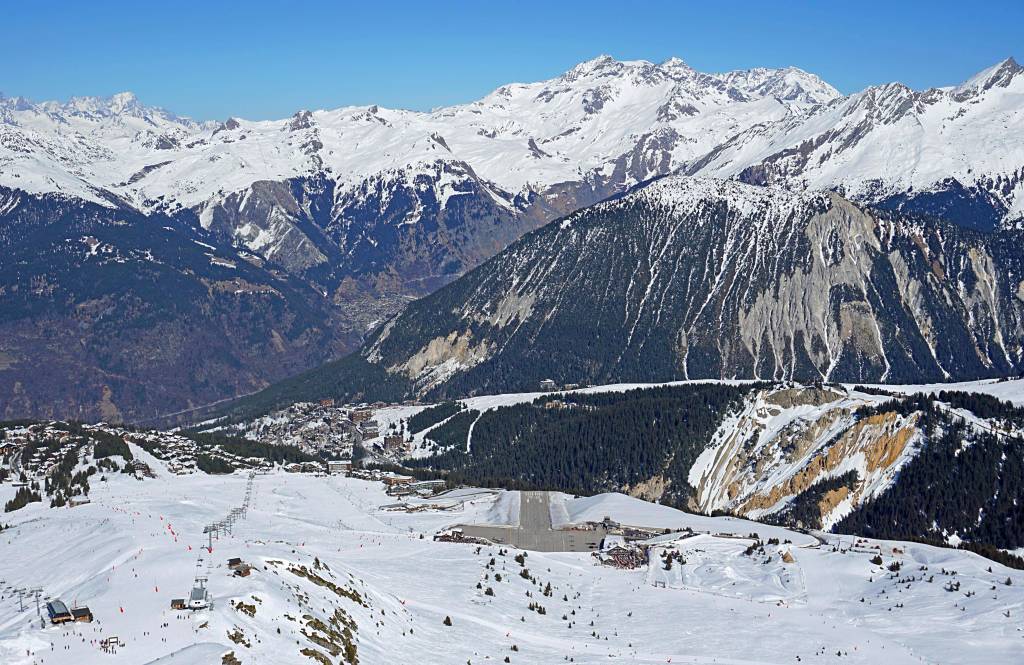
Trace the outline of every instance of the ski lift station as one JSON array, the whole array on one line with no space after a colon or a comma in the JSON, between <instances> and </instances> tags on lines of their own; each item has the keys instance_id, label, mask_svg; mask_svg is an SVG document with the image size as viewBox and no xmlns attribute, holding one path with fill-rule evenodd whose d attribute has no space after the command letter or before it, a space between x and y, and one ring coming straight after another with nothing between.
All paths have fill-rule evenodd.
<instances>
[{"instance_id":1,"label":"ski lift station","mask_svg":"<svg viewBox=\"0 0 1024 665\"><path fill-rule=\"evenodd\" d=\"M54 625L58 625L62 623L73 621L74 618L64 602L59 600L55 600L47 603L46 608L50 620Z\"/></svg>"},{"instance_id":2,"label":"ski lift station","mask_svg":"<svg viewBox=\"0 0 1024 665\"><path fill-rule=\"evenodd\" d=\"M208 589L204 585L198 584L192 588L188 603L189 609L196 610L209 608L210 600Z\"/></svg>"}]
</instances>

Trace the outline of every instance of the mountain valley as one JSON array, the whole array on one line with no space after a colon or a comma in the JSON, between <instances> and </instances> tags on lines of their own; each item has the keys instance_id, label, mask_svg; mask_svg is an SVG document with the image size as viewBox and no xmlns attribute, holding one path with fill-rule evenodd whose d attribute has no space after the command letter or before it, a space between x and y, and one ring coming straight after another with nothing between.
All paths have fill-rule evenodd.
<instances>
[{"instance_id":1,"label":"mountain valley","mask_svg":"<svg viewBox=\"0 0 1024 665\"><path fill-rule=\"evenodd\" d=\"M1022 119L1020 66L1009 58L956 87L918 91L894 83L845 96L814 75L792 67L702 74L675 57L658 64L600 56L545 82L505 85L478 101L422 113L367 106L298 113L281 121L195 121L143 104L131 94L36 104L22 98L0 98L0 187L4 187L4 251L21 251L15 243L52 256L54 274L9 275L0 287L11 293L23 278L55 283L81 259L61 250L96 209L151 222L135 244L159 244L163 226L184 227L221 253L248 257L263 280L286 279L296 283L320 330L294 350L278 319L255 316L243 324L252 339L273 340L274 368L238 349L198 350L204 362L221 362L218 381L180 381L171 392L157 376L187 371L190 360L143 375L86 349L108 340L94 327L79 328L77 358L34 354L44 330L77 326L67 312L89 310L89 297L51 298L56 291L41 289L34 298L33 311L46 311L47 320L6 319L0 358L1 412L13 415L147 419L254 392L283 377L350 353L415 298L426 296L482 263L525 234L554 220L672 173L787 186L799 197L830 189L853 201L895 210L898 217L929 216L970 228L1010 230L1018 224L1023 156L1012 132ZM830 351L811 348L809 364L775 332L764 302L752 316L743 352L708 353L680 329L672 345L694 349L672 376L727 374L808 377ZM978 360L953 368L950 359L911 358L910 369L892 368L884 380L993 375L1017 364L1011 348L993 355L984 339ZM17 227L21 219L56 204L67 212L52 235L35 238ZM116 354L140 363L137 349L164 332L139 319ZM860 331L864 378L882 378L878 353ZM874 317L848 304L844 320L855 329ZM220 337L224 321L194 322L201 335ZM927 339L901 342L912 357L935 345ZM59 391L68 361L85 371ZM804 323L804 338L836 336ZM565 372L611 377L606 370L566 368ZM770 349L778 358L769 361L752 347ZM226 306L212 301L202 304L208 313ZM623 367L622 377L651 379L640 375ZM746 309L749 303L726 303L727 309ZM486 390L517 388L506 381ZM844 365L836 377L851 376Z\"/></svg>"}]
</instances>

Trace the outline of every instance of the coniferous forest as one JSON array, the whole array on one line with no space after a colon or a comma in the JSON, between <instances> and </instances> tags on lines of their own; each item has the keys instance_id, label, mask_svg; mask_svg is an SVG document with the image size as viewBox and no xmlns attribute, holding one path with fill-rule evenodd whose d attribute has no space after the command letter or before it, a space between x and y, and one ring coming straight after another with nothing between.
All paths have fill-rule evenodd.
<instances>
[{"instance_id":1,"label":"coniferous forest","mask_svg":"<svg viewBox=\"0 0 1024 665\"><path fill-rule=\"evenodd\" d=\"M667 485L659 501L684 508L694 489L687 482L689 470L725 416L741 404L743 396L761 385L731 386L709 384L652 388L594 394L565 393L546 396L535 401L482 412L443 405L428 418L456 413L428 434L439 453L406 463L418 470L446 471L449 483L519 489L550 489L582 494L632 490L653 478ZM988 396L945 391L938 396L921 394L895 398L856 410L857 418L892 412L904 415L919 412L923 440L920 452L899 471L896 482L881 495L859 507L832 528L837 532L889 539L919 540L946 543L952 535L992 556L1000 556L996 548L1014 549L1024 547L1024 441L1001 430L1024 427L1024 410ZM828 491L844 486L853 489L860 480L855 470L819 481L791 500L783 510L764 519L781 525L822 528L819 502ZM993 425L991 431L962 420L961 409L985 418Z\"/></svg>"},{"instance_id":2,"label":"coniferous forest","mask_svg":"<svg viewBox=\"0 0 1024 665\"><path fill-rule=\"evenodd\" d=\"M884 403L874 410L921 411L920 425L925 435L922 450L901 470L897 481L881 496L863 505L836 525L834 531L890 539L931 539L944 541L954 535L963 540L1009 549L1024 547L1024 442L1020 438L971 426L956 414L937 404L934 397L919 395L912 398ZM977 415L1002 420L1007 424L1024 425L1024 410L986 396L963 393L943 392L938 398L955 408L967 408Z\"/></svg>"},{"instance_id":3,"label":"coniferous forest","mask_svg":"<svg viewBox=\"0 0 1024 665\"><path fill-rule=\"evenodd\" d=\"M683 506L693 490L687 482L688 471L726 414L739 405L742 396L755 387L708 384L651 388L617 393L551 395L531 402L484 412L473 425L470 452L466 453L466 437L471 411L457 416L437 430L451 426L457 436L430 437L453 447L435 456L413 462L418 465L450 470L449 479L455 483L528 489L555 489L585 494L624 489L660 475L669 483L661 502Z\"/></svg>"}]
</instances>

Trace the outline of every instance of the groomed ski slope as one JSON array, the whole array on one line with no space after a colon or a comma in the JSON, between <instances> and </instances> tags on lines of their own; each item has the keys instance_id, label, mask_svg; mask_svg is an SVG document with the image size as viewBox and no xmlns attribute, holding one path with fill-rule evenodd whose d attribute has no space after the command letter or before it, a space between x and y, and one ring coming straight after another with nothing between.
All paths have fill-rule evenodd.
<instances>
[{"instance_id":1,"label":"groomed ski slope","mask_svg":"<svg viewBox=\"0 0 1024 665\"><path fill-rule=\"evenodd\" d=\"M609 516L624 523L781 537L795 563L758 565L742 553L751 540L704 535L691 542L660 538L658 548L679 547L688 562L667 578L657 566L630 572L597 565L589 553L528 553L525 563L537 584L519 576L520 565L497 547L433 542L433 533L451 524L513 519L515 494L464 490L446 498L417 500L426 507L417 513L381 509L395 503L378 482L277 472L255 477L247 515L202 558L215 607L195 614L169 609L170 598L186 598L198 566L204 525L222 518L243 501L247 476L174 476L136 447L132 451L153 465L158 478L141 481L116 473L93 483L92 503L71 509L49 509L37 504L4 516L0 565L0 663L218 663L229 650L243 663L316 663L300 650L312 648L306 616L324 623L340 609L353 621L359 663L489 663L553 663L572 658L574 663L1015 663L1024 643L1024 575L965 552L906 544L879 543L885 565L902 560L901 577L934 575L934 581L899 582L871 562L873 543L847 553L832 552L834 542L848 550L854 539L832 537L821 547L811 537L740 520L699 517L615 494L578 499L558 495L555 502L571 521ZM32 600L20 612L10 587L41 587L45 595L90 605L96 622L40 629ZM256 567L248 578L232 577L225 565L228 557L240 557ZM102 653L94 641L114 635L123 643L115 655ZM544 615L527 609L532 601L545 606ZM943 590L949 580L961 582L957 592Z\"/></svg>"}]
</instances>

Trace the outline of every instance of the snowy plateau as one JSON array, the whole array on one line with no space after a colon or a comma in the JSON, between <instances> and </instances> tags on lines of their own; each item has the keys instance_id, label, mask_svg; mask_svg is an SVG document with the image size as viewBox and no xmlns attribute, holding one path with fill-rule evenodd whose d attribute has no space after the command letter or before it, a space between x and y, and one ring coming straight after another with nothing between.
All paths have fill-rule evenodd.
<instances>
[{"instance_id":1,"label":"snowy plateau","mask_svg":"<svg viewBox=\"0 0 1024 665\"><path fill-rule=\"evenodd\" d=\"M176 433L126 435L137 473L104 472L93 477L89 501L52 509L37 501L4 516L0 570L0 662L14 665L132 663L176 664L291 663L724 663L735 665L794 663L941 664L1016 663L1024 643L1024 573L963 550L776 526L734 517L714 517L685 512L615 492L582 497L556 492L522 492L470 487L397 497L387 489L389 474L328 475L272 465L217 476L177 465L151 445L186 446ZM798 403L791 388L761 395L719 429L721 434L690 472L695 484L714 475L714 457L743 433L743 418L760 419L760 441L768 442L796 421L820 419L830 409L882 402L881 396L844 387L827 406ZM530 522L581 538L605 528L601 551L537 551L462 537L475 528L515 531L530 528ZM1022 381L984 382L937 386L885 386L895 394L955 388L1024 404ZM465 407L482 412L534 401L543 392L467 398ZM88 607L93 621L51 625L44 603L58 599L74 610ZM427 409L423 405L380 408L373 416L382 431ZM582 389L579 395L620 394L649 385L623 384ZM11 499L15 487L4 482L0 499ZM89 462L89 448L81 450L79 469ZM171 605L198 599L196 610ZM766 474L793 474L783 465Z\"/></svg>"},{"instance_id":2,"label":"snowy plateau","mask_svg":"<svg viewBox=\"0 0 1024 665\"><path fill-rule=\"evenodd\" d=\"M415 663L560 662L593 663L1018 663L1024 607L1024 575L971 554L919 545L826 535L817 538L731 518L702 518L616 494L579 499L557 496L572 520L613 518L623 523L674 529L692 528L700 536L660 538L651 548L652 563L634 571L599 566L590 553L527 553L525 567L536 581L522 577L512 548L433 542L434 532L457 522L486 521L500 493L461 491L430 501L445 506L412 513L385 511L390 500L378 482L277 472L255 476L248 512L206 552L203 527L242 505L247 477L169 476L154 459L157 479L111 478L95 490L92 503L69 510L29 508L3 533L7 554L0 566L4 587L0 658L11 665L23 663ZM47 595L88 604L96 620L41 629L31 597L22 612L12 588L37 588ZM169 608L171 598L187 596L197 572L206 578L213 606L194 612ZM744 555L753 532L784 544L765 547L772 566ZM235 556L254 566L248 577L235 577L225 564ZM659 560L664 550L679 551L686 562L667 572ZM120 645L105 653L99 642L116 637ZM356 646L352 658L343 655L346 639ZM898 560L901 573L886 569ZM536 601L546 612L528 609Z\"/></svg>"}]
</instances>

